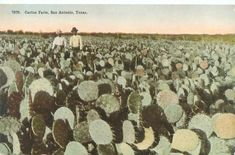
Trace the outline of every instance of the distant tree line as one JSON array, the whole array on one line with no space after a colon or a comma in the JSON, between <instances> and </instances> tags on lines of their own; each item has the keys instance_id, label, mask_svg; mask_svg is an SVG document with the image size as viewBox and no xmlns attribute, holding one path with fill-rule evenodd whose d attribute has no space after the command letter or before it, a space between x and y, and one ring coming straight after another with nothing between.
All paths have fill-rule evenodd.
<instances>
[{"instance_id":1,"label":"distant tree line","mask_svg":"<svg viewBox=\"0 0 235 155\"><path fill-rule=\"evenodd\" d=\"M221 41L235 44L235 34L223 34L225 35L219 34L212 35L204 34L161 34L155 33L157 34L137 33L121 33L119 32L115 33L111 33L91 32L89 33L85 32L81 32L80 34L84 36L104 37L111 37L121 39L134 39L138 38L147 39L158 40L158 39L177 40L181 40L200 41ZM9 29L9 30L4 31L0 31L0 34L4 34L21 35L37 35L44 38L53 37L57 34L54 32L35 32L19 30L14 31ZM62 34L66 36L71 35L71 32L65 32Z\"/></svg>"}]
</instances>

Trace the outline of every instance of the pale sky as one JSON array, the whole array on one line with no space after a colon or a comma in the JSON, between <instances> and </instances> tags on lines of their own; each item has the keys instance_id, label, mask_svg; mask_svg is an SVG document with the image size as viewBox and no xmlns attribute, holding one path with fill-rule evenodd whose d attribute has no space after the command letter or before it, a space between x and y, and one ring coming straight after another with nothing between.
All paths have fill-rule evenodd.
<instances>
[{"instance_id":1,"label":"pale sky","mask_svg":"<svg viewBox=\"0 0 235 155\"><path fill-rule=\"evenodd\" d=\"M9 5L0 4L0 30L5 30L10 29L14 30L51 32L60 29L64 32L69 32L74 25L82 32L115 32L138 33L150 33L173 34L220 34L235 33L235 5L179 5L81 5L77 4L71 5L35 5L31 4L19 5ZM50 15L28 15L23 12L28 11L40 11L38 10L45 11L77 11L75 10L85 11L89 14L83 15ZM19 10L22 14L12 14L11 10Z\"/></svg>"}]
</instances>

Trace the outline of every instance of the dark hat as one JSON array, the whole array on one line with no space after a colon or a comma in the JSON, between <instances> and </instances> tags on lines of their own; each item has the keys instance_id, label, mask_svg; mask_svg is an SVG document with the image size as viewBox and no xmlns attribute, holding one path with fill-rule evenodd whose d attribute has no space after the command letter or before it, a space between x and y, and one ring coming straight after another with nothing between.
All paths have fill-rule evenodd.
<instances>
[{"instance_id":1,"label":"dark hat","mask_svg":"<svg viewBox=\"0 0 235 155\"><path fill-rule=\"evenodd\" d=\"M72 32L77 32L79 30L75 27L73 27L71 31Z\"/></svg>"}]
</instances>

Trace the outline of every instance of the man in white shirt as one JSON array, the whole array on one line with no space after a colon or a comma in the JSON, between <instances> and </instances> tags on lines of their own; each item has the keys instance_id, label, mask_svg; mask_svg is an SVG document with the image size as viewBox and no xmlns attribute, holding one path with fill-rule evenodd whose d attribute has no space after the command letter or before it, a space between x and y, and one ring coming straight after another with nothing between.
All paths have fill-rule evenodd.
<instances>
[{"instance_id":1,"label":"man in white shirt","mask_svg":"<svg viewBox=\"0 0 235 155\"><path fill-rule=\"evenodd\" d=\"M61 36L62 32L61 30L57 30L56 35L57 33L57 37L54 39L52 47L53 50L57 48L60 48L61 49L67 46L66 39L65 38Z\"/></svg>"},{"instance_id":2,"label":"man in white shirt","mask_svg":"<svg viewBox=\"0 0 235 155\"><path fill-rule=\"evenodd\" d=\"M70 37L70 42L69 43L73 50L77 51L78 50L82 50L83 47L82 40L81 36L77 34L77 30L78 31L76 27L73 27L71 31L73 34L74 35Z\"/></svg>"},{"instance_id":3,"label":"man in white shirt","mask_svg":"<svg viewBox=\"0 0 235 155\"><path fill-rule=\"evenodd\" d=\"M82 51L83 47L82 38L81 36L77 34L78 31L76 27L73 27L71 31L73 35L70 37L69 44L72 50L72 52L70 54L70 58L72 58L73 65L75 65L76 67L77 62L81 60L82 59L80 55L83 54Z\"/></svg>"},{"instance_id":4,"label":"man in white shirt","mask_svg":"<svg viewBox=\"0 0 235 155\"><path fill-rule=\"evenodd\" d=\"M51 57L53 61L53 65L57 67L59 67L59 61L61 53L63 53L65 49L65 48L67 45L66 39L63 37L62 36L62 32L61 30L57 30L56 32L57 36L54 40L52 45L52 49L53 53L50 54L52 54Z\"/></svg>"}]
</instances>

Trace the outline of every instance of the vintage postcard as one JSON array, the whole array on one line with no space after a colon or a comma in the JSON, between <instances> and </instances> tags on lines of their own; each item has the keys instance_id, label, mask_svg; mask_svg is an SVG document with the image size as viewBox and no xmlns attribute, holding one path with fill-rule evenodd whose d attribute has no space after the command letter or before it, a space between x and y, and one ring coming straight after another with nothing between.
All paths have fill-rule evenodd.
<instances>
[{"instance_id":1,"label":"vintage postcard","mask_svg":"<svg viewBox=\"0 0 235 155\"><path fill-rule=\"evenodd\" d=\"M235 153L235 4L106 4L10 4L0 4L0 155L128 155L230 155Z\"/></svg>"}]
</instances>

